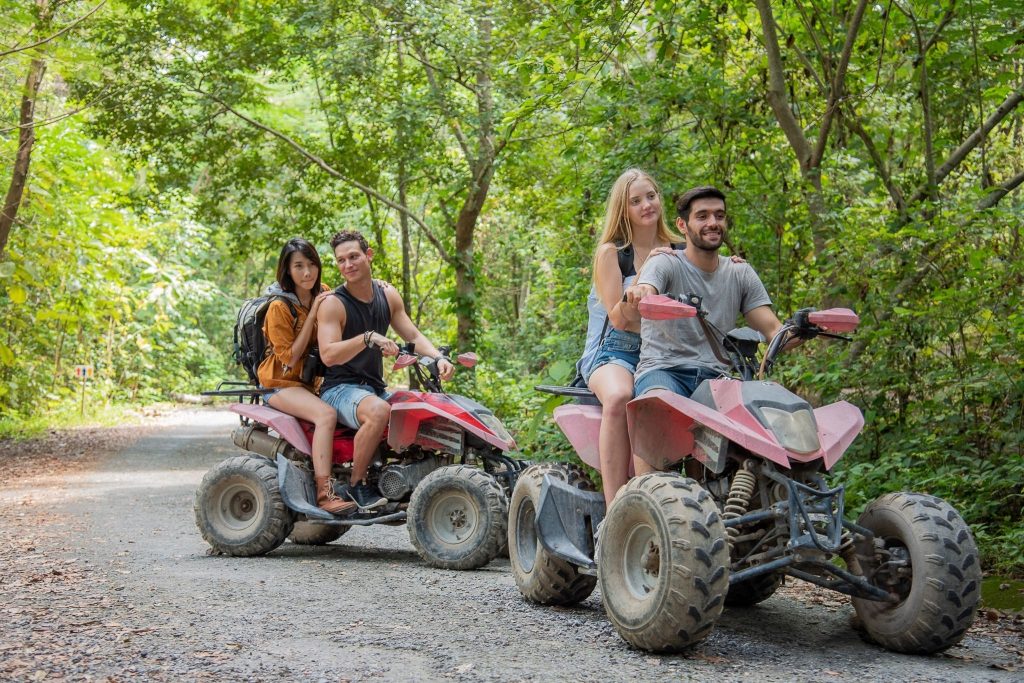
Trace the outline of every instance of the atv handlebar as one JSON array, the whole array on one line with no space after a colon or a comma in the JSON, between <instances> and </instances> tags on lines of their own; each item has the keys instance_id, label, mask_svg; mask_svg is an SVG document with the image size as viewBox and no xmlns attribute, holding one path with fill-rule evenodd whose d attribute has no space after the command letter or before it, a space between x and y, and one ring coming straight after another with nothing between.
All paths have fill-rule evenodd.
<instances>
[{"instance_id":1,"label":"atv handlebar","mask_svg":"<svg viewBox=\"0 0 1024 683\"><path fill-rule=\"evenodd\" d=\"M696 317L698 312L695 307L677 300L668 295L647 295L639 302L638 307L641 317L650 320L666 320L690 318Z\"/></svg>"},{"instance_id":2,"label":"atv handlebar","mask_svg":"<svg viewBox=\"0 0 1024 683\"><path fill-rule=\"evenodd\" d=\"M673 320L697 317L712 349L719 360L733 367L744 376L752 375L756 365L753 347L747 352L740 353L725 335L711 325L702 309L700 296L690 295L675 297L661 294L645 296L638 305L641 318L649 320ZM852 332L859 325L859 316L849 308L831 308L817 312L813 307L797 310L783 325L769 343L757 374L762 377L773 364L775 359L793 339L809 339L820 336L847 341L852 340L839 333ZM738 353L729 358L722 351L714 333L719 333L727 349Z\"/></svg>"},{"instance_id":3,"label":"atv handlebar","mask_svg":"<svg viewBox=\"0 0 1024 683\"><path fill-rule=\"evenodd\" d=\"M416 366L415 370L420 376L421 381L436 391L440 391L440 377L437 367L438 361L442 359L453 362L449 355L451 351L449 347L445 346L439 347L440 356L434 358L416 353L414 344L408 343L399 347L399 353L394 362L393 370ZM454 362L468 368L474 367L478 361L478 356L473 352L464 352L455 357Z\"/></svg>"}]
</instances>

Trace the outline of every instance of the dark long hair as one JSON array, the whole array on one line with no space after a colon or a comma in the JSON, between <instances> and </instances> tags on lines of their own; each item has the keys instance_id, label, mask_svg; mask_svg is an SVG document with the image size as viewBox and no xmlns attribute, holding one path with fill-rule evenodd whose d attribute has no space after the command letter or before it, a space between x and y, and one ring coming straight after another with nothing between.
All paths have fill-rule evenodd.
<instances>
[{"instance_id":1,"label":"dark long hair","mask_svg":"<svg viewBox=\"0 0 1024 683\"><path fill-rule=\"evenodd\" d=\"M295 284L290 272L290 262L292 254L299 252L316 265L318 269L318 274L312 292L313 296L319 295L321 289L322 267L320 257L315 248L307 240L300 238L292 238L286 242L282 249L277 266L277 280L283 290L295 294Z\"/></svg>"}]
</instances>

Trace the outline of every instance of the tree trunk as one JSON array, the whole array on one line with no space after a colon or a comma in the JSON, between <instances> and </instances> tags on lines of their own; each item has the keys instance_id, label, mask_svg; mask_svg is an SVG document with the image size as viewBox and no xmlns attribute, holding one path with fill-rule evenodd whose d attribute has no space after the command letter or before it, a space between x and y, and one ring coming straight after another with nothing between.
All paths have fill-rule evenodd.
<instances>
[{"instance_id":1,"label":"tree trunk","mask_svg":"<svg viewBox=\"0 0 1024 683\"><path fill-rule=\"evenodd\" d=\"M37 58L31 61L22 99L19 123L19 142L9 187L0 217L0 260L3 257L10 233L20 207L27 182L32 150L35 141L34 112L38 91L46 69L45 61Z\"/></svg>"},{"instance_id":2,"label":"tree trunk","mask_svg":"<svg viewBox=\"0 0 1024 683\"><path fill-rule=\"evenodd\" d=\"M472 175L467 197L457 217L455 228L456 247L455 253L457 335L457 349L468 350L474 346L476 314L476 278L473 247L475 227L488 193L490 184L493 177L496 154L493 129L493 97L490 56L491 50L492 21L486 11L477 21L480 52L477 65L476 86L479 123L476 158L470 165Z\"/></svg>"},{"instance_id":3,"label":"tree trunk","mask_svg":"<svg viewBox=\"0 0 1024 683\"><path fill-rule=\"evenodd\" d=\"M457 347L460 351L472 349L474 343L474 325L476 317L475 301L476 297L476 277L473 246L475 227L489 190L489 185L493 175L493 160L487 164L480 178L470 190L470 194L459 213L456 224L456 254L455 258L457 325Z\"/></svg>"}]
</instances>

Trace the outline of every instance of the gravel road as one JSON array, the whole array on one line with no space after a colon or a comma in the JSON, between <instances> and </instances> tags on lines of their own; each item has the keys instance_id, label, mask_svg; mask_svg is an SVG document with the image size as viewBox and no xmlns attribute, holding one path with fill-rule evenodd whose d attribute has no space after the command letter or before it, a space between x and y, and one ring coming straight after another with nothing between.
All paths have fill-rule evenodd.
<instances>
[{"instance_id":1,"label":"gravel road","mask_svg":"<svg viewBox=\"0 0 1024 683\"><path fill-rule=\"evenodd\" d=\"M210 556L195 527L192 512L193 493L208 467L238 452L228 437L236 416L219 410L182 412L132 445L67 472L28 473L0 481L0 680L278 680L653 681L657 680L832 681L897 680L936 681L1020 681L1022 641L1020 630L980 621L960 645L932 658L897 655L862 641L848 625L852 610L844 600L790 585L756 608L726 611L711 638L696 650L683 656L654 656L626 647L606 621L597 592L576 609L539 608L522 602L505 559L472 573L428 569L413 551L404 526L356 528L331 545L311 548L288 543L266 557L246 559Z\"/></svg>"}]
</instances>

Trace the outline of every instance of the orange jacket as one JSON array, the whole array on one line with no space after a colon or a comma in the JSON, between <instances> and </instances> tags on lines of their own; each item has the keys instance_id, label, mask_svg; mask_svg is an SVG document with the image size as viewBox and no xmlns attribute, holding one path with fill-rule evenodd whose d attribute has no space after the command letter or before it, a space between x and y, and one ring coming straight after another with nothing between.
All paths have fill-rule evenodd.
<instances>
[{"instance_id":1,"label":"orange jacket","mask_svg":"<svg viewBox=\"0 0 1024 683\"><path fill-rule=\"evenodd\" d=\"M280 300L274 300L268 307L264 320L263 333L267 343L268 354L261 363L257 372L260 385L267 388L296 387L303 387L315 394L315 387L301 382L301 376L304 363L311 348L316 342L315 326L309 343L296 364L289 367L292 344L307 321L309 309L295 305L296 315L294 319L287 304ZM322 291L330 291L328 287L322 284ZM316 326L315 319L308 323Z\"/></svg>"}]
</instances>

